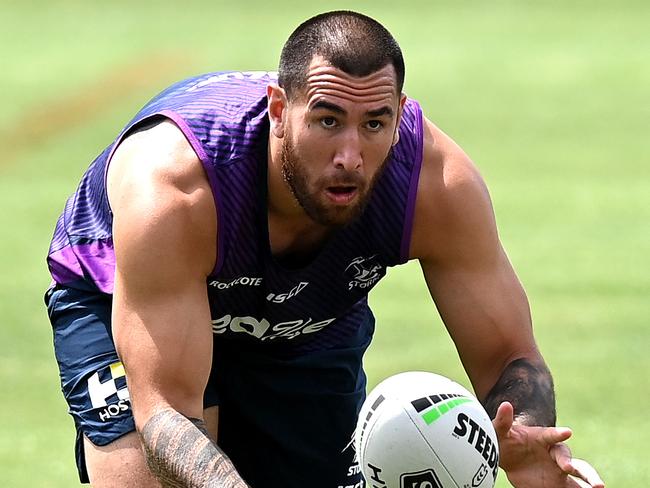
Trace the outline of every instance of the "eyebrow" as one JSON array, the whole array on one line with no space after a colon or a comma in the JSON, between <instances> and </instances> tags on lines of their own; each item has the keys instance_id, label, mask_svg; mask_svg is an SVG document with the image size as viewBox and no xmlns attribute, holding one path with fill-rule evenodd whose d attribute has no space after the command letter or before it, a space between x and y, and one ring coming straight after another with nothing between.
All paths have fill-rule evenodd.
<instances>
[{"instance_id":1,"label":"eyebrow","mask_svg":"<svg viewBox=\"0 0 650 488\"><path fill-rule=\"evenodd\" d=\"M343 114L347 113L343 108L337 105L323 100L319 100L311 106L311 110L323 109L331 111L336 113Z\"/></svg>"},{"instance_id":2,"label":"eyebrow","mask_svg":"<svg viewBox=\"0 0 650 488\"><path fill-rule=\"evenodd\" d=\"M368 116L373 117L379 117L385 115L390 116L388 117L393 117L394 113L392 108L388 106L385 106L378 109L369 111L367 113Z\"/></svg>"},{"instance_id":3,"label":"eyebrow","mask_svg":"<svg viewBox=\"0 0 650 488\"><path fill-rule=\"evenodd\" d=\"M333 103L322 100L319 100L312 105L310 109L313 110L322 109L331 111L343 115L347 114L346 110L339 106ZM366 116L373 117L380 117L386 115L392 118L394 114L393 110L390 106L385 106L378 109L372 110L366 112Z\"/></svg>"}]
</instances>

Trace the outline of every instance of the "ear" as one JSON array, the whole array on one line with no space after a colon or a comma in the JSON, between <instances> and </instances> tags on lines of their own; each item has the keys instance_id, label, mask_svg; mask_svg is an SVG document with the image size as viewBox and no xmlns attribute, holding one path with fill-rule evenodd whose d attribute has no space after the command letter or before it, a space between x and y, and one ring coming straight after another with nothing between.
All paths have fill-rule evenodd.
<instances>
[{"instance_id":1,"label":"ear","mask_svg":"<svg viewBox=\"0 0 650 488\"><path fill-rule=\"evenodd\" d=\"M392 146L396 145L399 141L399 128L401 121L403 110L407 97L403 92L400 98L399 104L398 111L397 123L394 132Z\"/></svg>"},{"instance_id":2,"label":"ear","mask_svg":"<svg viewBox=\"0 0 650 488\"><path fill-rule=\"evenodd\" d=\"M281 138L284 136L286 112L288 103L285 90L276 84L271 84L267 87L268 113L270 124L270 133L277 138Z\"/></svg>"}]
</instances>

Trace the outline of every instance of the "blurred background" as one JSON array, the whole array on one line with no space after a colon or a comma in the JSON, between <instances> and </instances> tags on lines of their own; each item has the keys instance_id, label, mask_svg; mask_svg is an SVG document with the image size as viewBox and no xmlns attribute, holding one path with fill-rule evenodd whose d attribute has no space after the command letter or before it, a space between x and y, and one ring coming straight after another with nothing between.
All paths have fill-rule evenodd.
<instances>
[{"instance_id":1,"label":"blurred background","mask_svg":"<svg viewBox=\"0 0 650 488\"><path fill-rule=\"evenodd\" d=\"M489 2L419 1L364 1L298 2L147 1L3 0L0 10L0 340L0 383L5 391L0 407L0 485L10 487L65 487L78 485L73 454L74 429L62 397L42 295L49 283L45 257L56 218L87 165L147 100L174 81L203 72L221 70L275 70L283 41L301 21L325 9L355 9L375 17L391 30L402 46L407 64L406 93L421 102L427 116L455 139L475 161L490 187L502 239L529 295L538 342L555 376L560 424L575 429L570 445L576 456L586 458L598 467L609 488L650 486L647 441L650 431L647 402L650 398L650 98L650 3L641 0L540 2L507 0ZM394 372L417 369L436 371L469 385L454 348L428 296L417 263L393 270L370 297L378 319L377 337L365 361L371 386ZM498 488L510 486L501 474Z\"/></svg>"}]
</instances>

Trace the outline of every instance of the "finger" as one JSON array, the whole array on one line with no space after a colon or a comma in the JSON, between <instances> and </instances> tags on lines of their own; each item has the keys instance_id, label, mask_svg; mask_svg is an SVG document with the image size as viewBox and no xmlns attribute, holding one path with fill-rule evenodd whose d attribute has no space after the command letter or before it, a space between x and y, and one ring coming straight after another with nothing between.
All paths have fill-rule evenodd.
<instances>
[{"instance_id":1,"label":"finger","mask_svg":"<svg viewBox=\"0 0 650 488\"><path fill-rule=\"evenodd\" d=\"M498 438L506 438L514 422L514 407L508 402L502 402L498 408L493 423Z\"/></svg>"},{"instance_id":2,"label":"finger","mask_svg":"<svg viewBox=\"0 0 650 488\"><path fill-rule=\"evenodd\" d=\"M572 459L571 452L569 448L566 444L562 443L557 443L551 447L549 452L552 458L563 472L570 474L573 474L574 468L571 463Z\"/></svg>"},{"instance_id":3,"label":"finger","mask_svg":"<svg viewBox=\"0 0 650 488\"><path fill-rule=\"evenodd\" d=\"M567 486L571 488L592 488L592 485L591 485L579 478L569 475L567 481Z\"/></svg>"},{"instance_id":4,"label":"finger","mask_svg":"<svg viewBox=\"0 0 650 488\"><path fill-rule=\"evenodd\" d=\"M551 427L545 428L542 432L542 439L546 444L551 445L560 443L565 441L571 437L572 433L571 429L563 427Z\"/></svg>"},{"instance_id":5,"label":"finger","mask_svg":"<svg viewBox=\"0 0 650 488\"><path fill-rule=\"evenodd\" d=\"M570 464L572 471L567 471L573 478L583 480L587 483L585 486L596 488L604 488L605 485L598 473L590 464L583 460L575 458L571 460Z\"/></svg>"},{"instance_id":6,"label":"finger","mask_svg":"<svg viewBox=\"0 0 650 488\"><path fill-rule=\"evenodd\" d=\"M576 486L580 487L585 486L591 488L604 488L604 483L595 469L588 463L582 459L572 458L569 448L564 444L560 443L553 446L550 451L552 456L562 471L568 474L573 482L570 486Z\"/></svg>"}]
</instances>

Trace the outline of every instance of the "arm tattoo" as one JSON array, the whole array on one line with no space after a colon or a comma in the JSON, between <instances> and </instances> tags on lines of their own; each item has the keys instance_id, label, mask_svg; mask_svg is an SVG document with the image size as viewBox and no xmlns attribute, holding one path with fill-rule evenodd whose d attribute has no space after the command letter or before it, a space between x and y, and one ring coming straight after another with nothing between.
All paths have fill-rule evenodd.
<instances>
[{"instance_id":1,"label":"arm tattoo","mask_svg":"<svg viewBox=\"0 0 650 488\"><path fill-rule=\"evenodd\" d=\"M546 366L542 363L533 363L525 359L519 359L512 362L506 367L498 381L488 394L483 403L490 417L494 418L499 405L504 401L508 401L513 405L516 418L518 422L531 426L554 426L556 421L555 400L552 377Z\"/></svg>"},{"instance_id":2,"label":"arm tattoo","mask_svg":"<svg viewBox=\"0 0 650 488\"><path fill-rule=\"evenodd\" d=\"M203 420L188 418L173 409L169 408L158 412L149 419L142 430L141 437L149 469L166 488L197 488L201 487L216 488L249 488L241 478L229 458L210 439Z\"/></svg>"}]
</instances>

